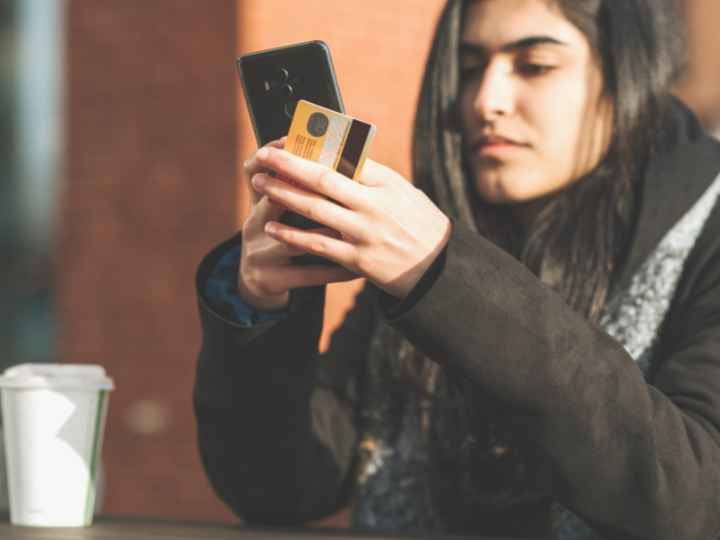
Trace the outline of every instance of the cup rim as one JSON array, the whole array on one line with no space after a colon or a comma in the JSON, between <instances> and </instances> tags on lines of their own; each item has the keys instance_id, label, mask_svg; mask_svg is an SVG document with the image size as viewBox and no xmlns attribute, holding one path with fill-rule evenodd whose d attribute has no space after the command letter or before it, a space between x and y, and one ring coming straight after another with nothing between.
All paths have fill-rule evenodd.
<instances>
[{"instance_id":1,"label":"cup rim","mask_svg":"<svg viewBox=\"0 0 720 540\"><path fill-rule=\"evenodd\" d=\"M93 391L114 389L113 380L107 376L103 367L96 364L69 364L27 363L17 365L5 370L0 378L0 388L19 389L47 388L52 389L72 389Z\"/></svg>"}]
</instances>

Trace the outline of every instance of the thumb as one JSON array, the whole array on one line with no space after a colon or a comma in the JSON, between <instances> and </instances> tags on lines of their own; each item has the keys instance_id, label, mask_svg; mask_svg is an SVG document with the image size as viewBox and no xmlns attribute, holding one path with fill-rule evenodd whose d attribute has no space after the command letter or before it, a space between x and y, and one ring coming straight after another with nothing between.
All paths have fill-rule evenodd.
<instances>
[{"instance_id":1,"label":"thumb","mask_svg":"<svg viewBox=\"0 0 720 540\"><path fill-rule=\"evenodd\" d=\"M267 196L261 196L257 204L256 213L261 227L264 228L265 224L271 221L277 221L286 210L287 209L283 206L271 201Z\"/></svg>"}]
</instances>

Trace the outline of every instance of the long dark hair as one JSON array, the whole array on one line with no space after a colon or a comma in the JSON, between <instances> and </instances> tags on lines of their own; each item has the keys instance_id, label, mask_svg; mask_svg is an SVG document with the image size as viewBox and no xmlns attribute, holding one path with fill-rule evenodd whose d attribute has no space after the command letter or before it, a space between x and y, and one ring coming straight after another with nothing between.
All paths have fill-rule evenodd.
<instances>
[{"instance_id":1,"label":"long dark hair","mask_svg":"<svg viewBox=\"0 0 720 540\"><path fill-rule=\"evenodd\" d=\"M568 305L596 324L613 288L613 279L626 254L636 214L637 194L647 162L651 157L669 114L671 86L683 67L683 34L674 0L549 0L585 35L603 70L604 96L613 104L613 124L609 149L596 168L557 194L549 196L526 233L514 223L510 205L491 205L476 196L463 157L463 142L456 115L460 86L458 51L466 3L475 0L450 0L440 18L427 65L416 116L413 153L414 182L455 221L474 229L508 251L564 297ZM461 505L453 498L438 497L438 505L452 523L474 516L473 501L500 506L542 496L542 488L527 488L542 476L542 466L513 431L510 422L498 421L508 410L476 394L467 378L439 367L421 354L407 355L404 371L410 383L434 405L431 437L436 474L432 474L439 493L450 493L468 479Z\"/></svg>"},{"instance_id":2,"label":"long dark hair","mask_svg":"<svg viewBox=\"0 0 720 540\"><path fill-rule=\"evenodd\" d=\"M607 155L593 171L547 201L525 234L519 235L510 213L511 205L489 205L475 195L470 185L462 153L462 137L455 118L460 90L458 51L465 7L470 0L450 0L441 16L428 60L415 121L413 160L415 182L451 217L477 230L511 253L542 279L551 283L564 297L569 305L592 321L597 321L612 285L613 272L625 258L635 215L636 193L646 163L653 152L654 142L668 112L671 85L680 72L684 58L679 12L674 0L549 0L583 33L602 65L605 94L613 104L614 112L611 143Z\"/></svg>"}]
</instances>

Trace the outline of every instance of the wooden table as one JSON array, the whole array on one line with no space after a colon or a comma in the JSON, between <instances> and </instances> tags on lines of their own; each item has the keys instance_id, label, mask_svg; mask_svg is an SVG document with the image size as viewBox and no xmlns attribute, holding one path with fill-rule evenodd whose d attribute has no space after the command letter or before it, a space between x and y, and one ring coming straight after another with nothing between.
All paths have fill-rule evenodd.
<instances>
[{"instance_id":1,"label":"wooden table","mask_svg":"<svg viewBox=\"0 0 720 540\"><path fill-rule=\"evenodd\" d=\"M4 540L193 540L403 540L425 538L417 535L400 536L362 533L332 529L305 529L299 530L248 528L238 526L185 522L146 520L130 518L98 518L90 528L37 528L13 526L6 519L0 522L0 537ZM445 538L449 540L461 540L469 537L454 536ZM432 536L432 540L439 540L444 537ZM481 537L471 537L476 540L482 540ZM493 540L484 536L485 540Z\"/></svg>"}]
</instances>

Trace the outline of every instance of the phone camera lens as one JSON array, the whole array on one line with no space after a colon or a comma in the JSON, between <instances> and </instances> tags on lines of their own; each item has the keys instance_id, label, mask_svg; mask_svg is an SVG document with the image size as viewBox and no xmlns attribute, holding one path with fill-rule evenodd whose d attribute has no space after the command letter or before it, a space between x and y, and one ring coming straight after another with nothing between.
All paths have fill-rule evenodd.
<instances>
[{"instance_id":1,"label":"phone camera lens","mask_svg":"<svg viewBox=\"0 0 720 540\"><path fill-rule=\"evenodd\" d=\"M275 84L275 85L270 86L269 90L273 97L280 98L289 98L293 97L295 92L293 87L289 84L285 84L279 85Z\"/></svg>"}]
</instances>

